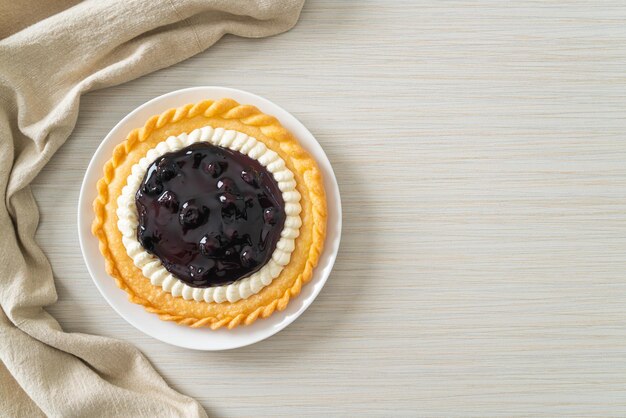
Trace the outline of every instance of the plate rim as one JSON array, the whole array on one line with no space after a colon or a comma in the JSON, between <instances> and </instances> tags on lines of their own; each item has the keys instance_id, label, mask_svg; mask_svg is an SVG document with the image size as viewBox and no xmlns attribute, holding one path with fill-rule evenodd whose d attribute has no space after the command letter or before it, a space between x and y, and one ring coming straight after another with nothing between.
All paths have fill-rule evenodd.
<instances>
[{"instance_id":1,"label":"plate rim","mask_svg":"<svg viewBox=\"0 0 626 418\"><path fill-rule=\"evenodd\" d=\"M77 228L82 257L92 280L99 292L113 310L129 324L146 335L173 346L202 351L216 351L233 349L247 346L264 340L278 333L295 321L312 303L320 293L332 271L340 247L342 224L342 208L339 188L333 168L321 145L310 131L292 114L272 101L247 91L228 87L214 86L197 86L172 91L151 99L135 108L114 125L104 137L94 152L84 173L79 193L77 215ZM302 293L297 297L302 301L297 311L288 316L289 304L286 310L276 312L270 317L256 322L252 325L231 330L207 330L203 328L192 330L199 332L208 331L209 340L219 332L229 333L224 337L227 341L229 336L238 330L258 327L256 334L249 334L249 338L241 337L243 341L215 346L203 344L187 344L185 340L169 340L139 324L143 318L130 318L118 303L117 296L109 294L108 286L101 282L95 271L98 263L105 276L112 282L114 281L106 272L103 259L99 251L95 257L88 250L88 240L97 241L96 237L91 234L91 224L93 220L92 201L89 197L90 191L95 193L97 180L101 177L102 158L108 159L111 153L105 154L105 150L116 146L115 137L117 132L134 117L172 98L180 100L179 106L187 104L190 100L183 98L195 94L203 94L208 98L234 97L238 102L243 102L237 97L247 97L251 104L279 119L283 125L293 125L307 137L306 141L296 135L304 147L313 154L322 169L327 196L331 194L333 207L328 203L329 214L327 231L334 231L332 237L327 234L323 252L312 279L303 289L312 292L302 300ZM160 320L156 315L146 312L144 308L129 301L126 292L120 290L114 282L115 289L124 293L124 304L139 307L143 313L155 318L167 328L173 323ZM172 324L183 329L180 333L185 333L192 328ZM277 324L270 323L273 317L281 318ZM168 109L150 111L152 116ZM331 212L334 216L333 224L330 226ZM287 128L292 131L293 126Z\"/></svg>"}]
</instances>

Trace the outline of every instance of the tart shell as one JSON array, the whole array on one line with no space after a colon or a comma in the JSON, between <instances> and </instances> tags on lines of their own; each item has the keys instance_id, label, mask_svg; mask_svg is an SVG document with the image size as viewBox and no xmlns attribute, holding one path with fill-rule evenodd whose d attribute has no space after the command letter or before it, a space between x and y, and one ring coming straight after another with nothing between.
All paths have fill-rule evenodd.
<instances>
[{"instance_id":1,"label":"tart shell","mask_svg":"<svg viewBox=\"0 0 626 418\"><path fill-rule=\"evenodd\" d=\"M302 286L311 280L312 274L322 252L326 231L327 208L322 176L316 162L300 145L290 132L285 129L276 118L263 113L253 106L240 104L231 99L209 100L168 110L149 119L143 127L131 131L125 140L114 149L113 156L104 166L104 174L97 184L98 195L93 204L95 216L91 232L98 238L100 250L105 260L107 273L115 279L118 286L129 294L129 301L142 305L148 311L159 315L160 319L192 327L229 328L251 324L259 318L267 318L275 312L284 310L291 299L299 294ZM301 198L302 211L300 215L302 224L290 261L278 277L258 293L237 302L209 303L175 297L150 282L127 254L122 241L122 235L117 226L117 200L132 168L149 150L169 137L187 133L207 125L217 128L231 129L243 132L255 138L280 155L294 175Z\"/></svg>"}]
</instances>

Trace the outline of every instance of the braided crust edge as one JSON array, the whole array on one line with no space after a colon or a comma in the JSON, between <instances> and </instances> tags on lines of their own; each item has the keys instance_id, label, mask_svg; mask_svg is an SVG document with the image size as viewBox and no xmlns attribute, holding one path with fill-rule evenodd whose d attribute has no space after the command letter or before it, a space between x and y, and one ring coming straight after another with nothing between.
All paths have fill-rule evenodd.
<instances>
[{"instance_id":1,"label":"braided crust edge","mask_svg":"<svg viewBox=\"0 0 626 418\"><path fill-rule=\"evenodd\" d=\"M106 272L115 279L117 286L128 293L131 302L141 305L149 312L157 314L160 319L192 327L209 327L214 330L223 327L231 329L241 325L250 325L260 318L267 318L275 312L284 310L292 298L299 294L302 286L311 280L313 271L319 260L323 247L326 230L327 208L321 173L315 161L299 144L290 132L284 128L276 118L265 114L252 105L242 105L232 99L221 99L216 101L208 100L171 109L150 118L143 127L135 129L129 133L126 140L116 146L111 159L104 164L103 176L97 183L98 195L93 203L95 218L92 224L92 233L99 239L99 248L105 260ZM259 306L250 313L233 316L212 316L199 318L182 315L175 315L154 305L148 300L135 293L125 282L117 267L108 244L108 239L103 227L107 214L105 207L109 200L109 185L115 177L115 169L124 162L129 152L138 144L146 140L154 130L197 116L236 121L248 126L257 128L267 137L277 142L282 150L288 153L292 160L302 162L306 169L302 174L311 197L313 222L312 239L306 264L293 283L280 297L265 305Z\"/></svg>"}]
</instances>

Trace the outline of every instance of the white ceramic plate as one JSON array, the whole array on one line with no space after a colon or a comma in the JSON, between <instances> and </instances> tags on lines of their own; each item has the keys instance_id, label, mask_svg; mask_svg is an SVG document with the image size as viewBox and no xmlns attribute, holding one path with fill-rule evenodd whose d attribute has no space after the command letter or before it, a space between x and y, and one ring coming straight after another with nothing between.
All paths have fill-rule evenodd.
<instances>
[{"instance_id":1,"label":"white ceramic plate","mask_svg":"<svg viewBox=\"0 0 626 418\"><path fill-rule=\"evenodd\" d=\"M100 292L117 313L132 325L144 333L169 344L192 349L205 350L225 350L249 345L270 337L286 327L305 311L322 289L332 269L339 247L341 231L341 205L338 185L330 163L322 148L307 128L288 112L270 101L245 91L228 88L207 86L178 90L156 98L135 109L112 129L97 149L86 171L79 197L78 226L80 245L88 270ZM126 293L118 288L113 280L105 271L104 260L99 251L98 241L91 233L91 224L93 220L92 203L96 196L96 183L102 175L102 167L110 157L115 146L122 141L132 129L142 126L148 118L171 108L208 99L216 99L230 97L241 103L254 105L264 112L278 118L282 124L298 138L302 146L315 157L323 173L328 205L328 226L325 247L311 281L303 287L300 295L291 301L284 311L274 313L269 319L260 319L250 326L241 326L232 330L222 329L214 331L205 328L195 329L160 320L156 315L146 312L143 307L129 302Z\"/></svg>"}]
</instances>

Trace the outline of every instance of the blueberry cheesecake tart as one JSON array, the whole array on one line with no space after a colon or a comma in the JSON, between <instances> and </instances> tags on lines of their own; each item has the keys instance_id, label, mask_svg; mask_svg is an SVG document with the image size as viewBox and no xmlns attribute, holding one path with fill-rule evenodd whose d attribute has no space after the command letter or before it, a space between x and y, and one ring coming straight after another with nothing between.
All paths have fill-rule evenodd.
<instances>
[{"instance_id":1,"label":"blueberry cheesecake tart","mask_svg":"<svg viewBox=\"0 0 626 418\"><path fill-rule=\"evenodd\" d=\"M326 202L321 173L315 161L277 120L252 106L239 104L230 98L216 101L209 100L169 110L148 120L143 127L133 130L115 149L97 185L92 232L98 239L108 273L129 296L130 300L165 320L192 327L229 328L250 324L284 309L310 279L321 253L326 233Z\"/></svg>"}]
</instances>

